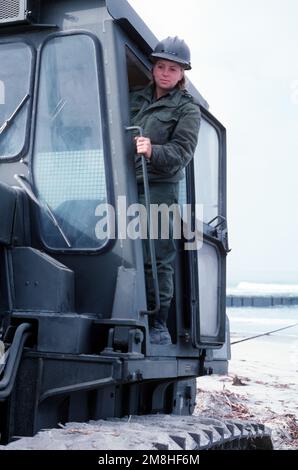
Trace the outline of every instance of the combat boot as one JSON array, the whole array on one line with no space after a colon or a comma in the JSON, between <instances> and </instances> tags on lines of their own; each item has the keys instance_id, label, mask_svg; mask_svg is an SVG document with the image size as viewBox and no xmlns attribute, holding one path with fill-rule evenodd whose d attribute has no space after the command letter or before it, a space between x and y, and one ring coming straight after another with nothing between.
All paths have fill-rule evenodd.
<instances>
[{"instance_id":1,"label":"combat boot","mask_svg":"<svg viewBox=\"0 0 298 470\"><path fill-rule=\"evenodd\" d=\"M161 321L157 319L153 320L153 325L149 328L150 340L151 344L164 345L171 345L172 343L170 334L168 329L164 321Z\"/></svg>"}]
</instances>

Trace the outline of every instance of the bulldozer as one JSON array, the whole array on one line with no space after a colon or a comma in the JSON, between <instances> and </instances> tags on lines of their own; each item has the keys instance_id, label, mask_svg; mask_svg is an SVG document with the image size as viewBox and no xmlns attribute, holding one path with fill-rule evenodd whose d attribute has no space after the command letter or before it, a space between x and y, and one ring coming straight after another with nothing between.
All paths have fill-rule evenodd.
<instances>
[{"instance_id":1,"label":"bulldozer","mask_svg":"<svg viewBox=\"0 0 298 470\"><path fill-rule=\"evenodd\" d=\"M198 204L204 208L199 218L201 233L200 243L186 250L185 243L192 243L192 238L176 240L175 291L169 318L171 345L150 344L149 319L152 312L147 306L142 238L127 236L120 219L132 220L132 214L124 211L123 200L128 207L139 202L134 164L134 145L130 126L129 93L135 86L144 86L151 81L151 64L148 58L158 40L126 0L0 0L0 341L0 443L5 444L21 436L33 436L41 429L55 427L60 423L138 416L157 420L166 414L174 417L191 416L195 407L197 378L227 364L227 354L217 356L218 351L229 351L228 342L225 293L228 244L226 206L226 132L224 127L209 111L207 102L191 82L187 88L200 104L202 119L197 149L193 160L186 168L184 178L180 183L179 204L191 206L189 226L196 227ZM196 448L248 448L268 445L268 433L262 425L234 423L197 418L198 429L194 434ZM152 268L157 267L153 248L151 252ZM156 302L158 307L158 283L155 277ZM144 166L144 186L149 184Z\"/></svg>"}]
</instances>

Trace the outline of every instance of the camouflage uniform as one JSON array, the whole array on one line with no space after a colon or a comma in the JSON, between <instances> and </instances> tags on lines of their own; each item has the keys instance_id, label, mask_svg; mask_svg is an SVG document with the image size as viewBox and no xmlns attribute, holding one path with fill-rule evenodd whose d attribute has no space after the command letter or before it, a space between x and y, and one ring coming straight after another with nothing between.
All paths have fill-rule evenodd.
<instances>
[{"instance_id":1,"label":"camouflage uniform","mask_svg":"<svg viewBox=\"0 0 298 470\"><path fill-rule=\"evenodd\" d=\"M154 87L150 85L145 88L133 91L131 95L131 125L141 126L144 131L144 136L150 138L152 145L152 155L147 164L151 204L160 204L164 203L170 206L178 202L178 188L179 182L184 176L184 169L193 157L197 142L200 123L200 112L198 104L192 96L185 90L174 89L159 99L154 99ZM156 239L155 244L157 270L160 292L161 311L155 320L165 326L173 294L173 264L175 257L175 243L171 235L168 240ZM150 309L154 306L154 293L148 244L144 243L144 255L148 305ZM136 172L139 185L139 200L140 204L145 204L141 160L140 156L136 155ZM172 220L170 220L170 234L172 226Z\"/></svg>"}]
</instances>

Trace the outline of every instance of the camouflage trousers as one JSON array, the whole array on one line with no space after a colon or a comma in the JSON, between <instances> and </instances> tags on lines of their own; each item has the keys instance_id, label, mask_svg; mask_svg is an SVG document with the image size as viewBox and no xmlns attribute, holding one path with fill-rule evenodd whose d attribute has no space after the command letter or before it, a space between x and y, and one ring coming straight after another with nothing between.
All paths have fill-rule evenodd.
<instances>
[{"instance_id":1,"label":"camouflage trousers","mask_svg":"<svg viewBox=\"0 0 298 470\"><path fill-rule=\"evenodd\" d=\"M173 238L173 214L169 211L169 217L165 219L164 215L159 213L157 230L158 238L154 240L159 288L160 304L161 308L157 320L166 323L167 318L174 292L174 282L173 278L174 272L174 263L176 255L176 249L175 242ZM150 182L150 203L160 206L162 203L169 207L173 204L178 204L178 195L179 183L156 183ZM154 287L153 283L152 270L148 240L144 240L143 244L145 273L147 297L148 309L154 308L155 304ZM139 185L139 203L145 205L144 189L142 185ZM168 224L168 228L169 236L163 240L161 228Z\"/></svg>"}]
</instances>

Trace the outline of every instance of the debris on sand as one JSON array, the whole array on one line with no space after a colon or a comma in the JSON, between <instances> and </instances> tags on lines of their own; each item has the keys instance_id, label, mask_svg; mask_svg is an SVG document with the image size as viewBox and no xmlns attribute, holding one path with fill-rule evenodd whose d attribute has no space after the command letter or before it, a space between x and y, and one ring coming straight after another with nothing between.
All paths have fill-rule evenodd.
<instances>
[{"instance_id":1,"label":"debris on sand","mask_svg":"<svg viewBox=\"0 0 298 470\"><path fill-rule=\"evenodd\" d=\"M273 393L271 395L271 402L266 399L266 396L259 387L268 388L268 384L252 381L244 384L250 387L245 387L245 394L235 393L231 388L234 384L235 376L210 376L203 379L199 379L200 388L197 389L197 403L194 414L224 419L245 420L252 420L264 424L271 430L273 444L275 449L292 450L298 449L298 425L295 413L281 412L276 412L274 409L275 400L280 397ZM236 376L242 383L244 378ZM218 389L218 382L221 382L221 389ZM272 382L271 388L277 390ZM296 409L294 403L292 408ZM249 389L251 387L251 394Z\"/></svg>"},{"instance_id":2,"label":"debris on sand","mask_svg":"<svg viewBox=\"0 0 298 470\"><path fill-rule=\"evenodd\" d=\"M237 386L246 386L247 384L242 381L244 380L240 379L237 375L235 375L232 382L232 385Z\"/></svg>"}]
</instances>

